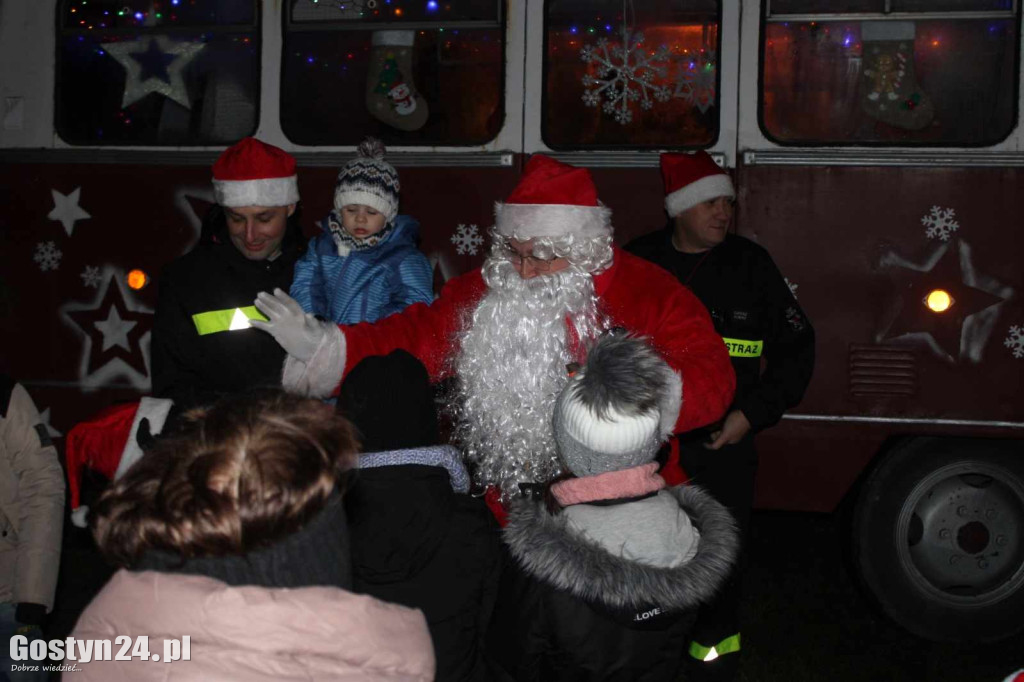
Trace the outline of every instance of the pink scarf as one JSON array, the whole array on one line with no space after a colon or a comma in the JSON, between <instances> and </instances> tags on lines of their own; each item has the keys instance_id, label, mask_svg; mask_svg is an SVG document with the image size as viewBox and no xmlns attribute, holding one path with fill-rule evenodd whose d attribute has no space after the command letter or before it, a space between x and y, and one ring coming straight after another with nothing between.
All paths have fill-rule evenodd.
<instances>
[{"instance_id":1,"label":"pink scarf","mask_svg":"<svg viewBox=\"0 0 1024 682\"><path fill-rule=\"evenodd\" d=\"M650 463L624 470L608 472L592 476L568 479L552 485L550 490L557 502L563 507L601 500L609 500L643 496L667 487L665 480L657 474L658 462Z\"/></svg>"}]
</instances>

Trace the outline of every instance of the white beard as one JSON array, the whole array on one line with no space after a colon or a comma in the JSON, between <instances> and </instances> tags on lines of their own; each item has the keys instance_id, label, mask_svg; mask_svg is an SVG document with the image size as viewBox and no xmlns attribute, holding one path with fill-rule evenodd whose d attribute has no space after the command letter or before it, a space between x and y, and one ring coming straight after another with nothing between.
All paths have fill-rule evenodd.
<instances>
[{"instance_id":1,"label":"white beard","mask_svg":"<svg viewBox=\"0 0 1024 682\"><path fill-rule=\"evenodd\" d=\"M489 289L473 314L468 328L460 336L459 352L454 364L459 383L455 432L469 460L477 465L473 476L478 484L499 486L504 500L519 494L519 482L547 482L562 472L553 434L552 419L554 403L568 379L566 365L574 360L567 339L566 320L568 316L582 344L593 340L601 330L592 275L572 268L524 280L507 259L492 256L484 264L483 275Z\"/></svg>"}]
</instances>

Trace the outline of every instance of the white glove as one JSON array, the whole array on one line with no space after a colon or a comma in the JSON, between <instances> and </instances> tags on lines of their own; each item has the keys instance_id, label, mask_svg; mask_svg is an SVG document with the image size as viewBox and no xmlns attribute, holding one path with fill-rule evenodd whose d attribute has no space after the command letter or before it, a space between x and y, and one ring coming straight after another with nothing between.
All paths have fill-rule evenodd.
<instances>
[{"instance_id":1,"label":"white glove","mask_svg":"<svg viewBox=\"0 0 1024 682\"><path fill-rule=\"evenodd\" d=\"M308 362L327 335L327 323L317 320L313 315L306 313L296 301L280 289L275 287L273 295L263 292L259 293L254 303L255 307L267 317L268 321L250 319L250 325L271 334L287 353L302 362Z\"/></svg>"}]
</instances>

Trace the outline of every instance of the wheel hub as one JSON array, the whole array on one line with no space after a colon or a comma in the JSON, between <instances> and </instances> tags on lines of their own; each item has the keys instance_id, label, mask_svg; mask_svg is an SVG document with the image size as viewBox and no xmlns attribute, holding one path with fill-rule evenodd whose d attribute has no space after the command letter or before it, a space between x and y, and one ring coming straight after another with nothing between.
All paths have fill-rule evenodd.
<instances>
[{"instance_id":1,"label":"wheel hub","mask_svg":"<svg viewBox=\"0 0 1024 682\"><path fill-rule=\"evenodd\" d=\"M905 501L901 512L897 538L902 561L919 586L947 601L968 602L974 605L999 600L1019 589L1024 580L1024 546L1020 540L1024 529L1024 491L1012 476L986 463L961 463L934 471L919 483Z\"/></svg>"}]
</instances>

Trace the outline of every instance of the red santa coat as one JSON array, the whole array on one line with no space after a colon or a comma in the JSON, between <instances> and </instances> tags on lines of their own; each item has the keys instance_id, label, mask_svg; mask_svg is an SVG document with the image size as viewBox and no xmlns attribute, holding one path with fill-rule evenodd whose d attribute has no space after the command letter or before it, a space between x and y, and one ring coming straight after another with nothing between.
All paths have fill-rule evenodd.
<instances>
[{"instance_id":1,"label":"red santa coat","mask_svg":"<svg viewBox=\"0 0 1024 682\"><path fill-rule=\"evenodd\" d=\"M673 431L677 433L707 425L721 418L731 403L735 388L735 377L725 345L714 329L709 314L697 298L665 270L615 247L612 266L593 278L600 311L612 324L648 338L665 360L682 378L682 406ZM447 281L436 301L429 305L417 303L396 314L376 322L342 327L346 342L344 375L365 357L386 354L398 349L409 351L425 365L433 382L451 374L453 360L458 350L456 336L470 321L473 312L486 292L486 285L478 269Z\"/></svg>"}]
</instances>

